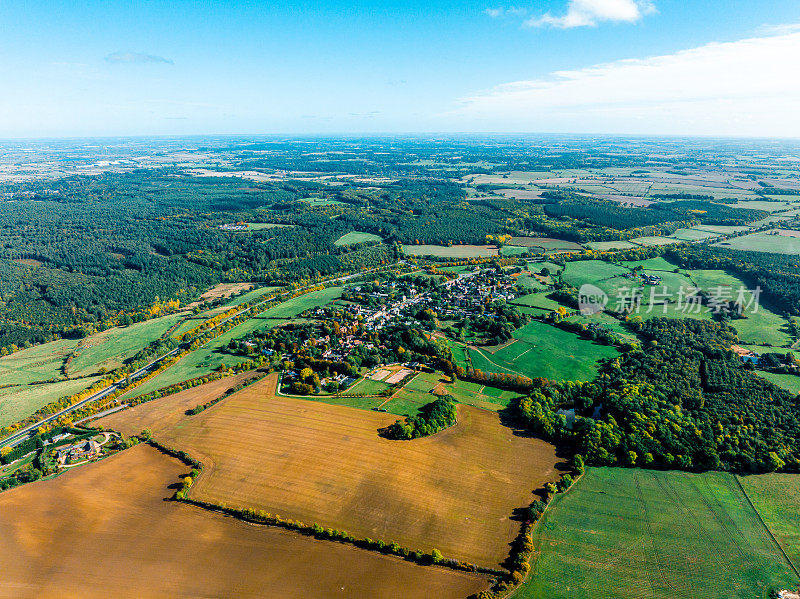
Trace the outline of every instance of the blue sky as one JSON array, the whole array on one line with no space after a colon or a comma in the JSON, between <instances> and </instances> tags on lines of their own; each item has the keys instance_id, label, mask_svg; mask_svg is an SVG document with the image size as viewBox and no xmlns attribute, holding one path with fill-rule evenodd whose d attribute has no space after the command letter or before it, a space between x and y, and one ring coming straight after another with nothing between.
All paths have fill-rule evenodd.
<instances>
[{"instance_id":1,"label":"blue sky","mask_svg":"<svg viewBox=\"0 0 800 599\"><path fill-rule=\"evenodd\" d=\"M0 0L0 138L15 137L232 133L332 133L450 131L545 132L800 136L800 87L796 73L800 59L800 9L798 0L593 0L420 2L268 2L96 1L69 2Z\"/></svg>"}]
</instances>

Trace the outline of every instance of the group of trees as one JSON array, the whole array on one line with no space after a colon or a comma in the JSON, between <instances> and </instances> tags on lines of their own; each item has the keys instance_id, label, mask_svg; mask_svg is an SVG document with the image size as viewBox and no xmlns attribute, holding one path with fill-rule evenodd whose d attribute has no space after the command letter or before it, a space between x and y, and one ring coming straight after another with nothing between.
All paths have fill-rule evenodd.
<instances>
[{"instance_id":1,"label":"group of trees","mask_svg":"<svg viewBox=\"0 0 800 599\"><path fill-rule=\"evenodd\" d=\"M440 397L435 400L421 407L417 416L407 416L404 420L398 420L386 429L385 434L388 438L407 440L432 435L457 423L456 403L449 397Z\"/></svg>"},{"instance_id":2,"label":"group of trees","mask_svg":"<svg viewBox=\"0 0 800 599\"><path fill-rule=\"evenodd\" d=\"M712 469L751 472L800 469L800 406L795 395L777 387L742 365L730 348L736 340L736 331L726 324L690 319L655 318L641 323L639 333L645 339L644 348L605 362L596 381L566 387L562 384L542 382L532 394L516 403L515 411L528 426L545 437L571 444L590 464L659 467L704 470ZM574 408L577 418L572 427L558 408Z\"/></svg>"}]
</instances>

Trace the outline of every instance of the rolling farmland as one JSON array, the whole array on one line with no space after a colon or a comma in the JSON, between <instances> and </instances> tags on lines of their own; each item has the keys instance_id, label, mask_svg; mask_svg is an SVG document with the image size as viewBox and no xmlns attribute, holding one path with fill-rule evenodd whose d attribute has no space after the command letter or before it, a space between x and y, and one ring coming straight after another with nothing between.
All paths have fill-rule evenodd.
<instances>
[{"instance_id":1,"label":"rolling farmland","mask_svg":"<svg viewBox=\"0 0 800 599\"><path fill-rule=\"evenodd\" d=\"M0 494L0 569L3 573L0 597L14 599L41 597L113 597L143 599L166 597L213 597L232 596L249 598L358 597L431 597L460 598L486 587L485 578L440 568L424 567L338 543L323 542L274 528L255 526L184 504L163 501L174 492L168 488L187 470L185 465L142 444L94 465L68 472L52 480L42 481Z\"/></svg>"},{"instance_id":2,"label":"rolling farmland","mask_svg":"<svg viewBox=\"0 0 800 599\"><path fill-rule=\"evenodd\" d=\"M495 566L508 555L508 544L518 532L518 524L510 519L513 510L531 503L533 490L556 478L554 447L540 440L520 437L500 424L497 414L467 406L459 406L459 424L434 436L413 441L391 441L378 436L378 430L394 422L395 416L274 395L276 375L233 395L217 405L166 430L153 428L156 439L184 450L204 462L208 467L191 491L194 498L260 509L309 522L314 522L428 551L436 547L447 556Z\"/></svg>"}]
</instances>

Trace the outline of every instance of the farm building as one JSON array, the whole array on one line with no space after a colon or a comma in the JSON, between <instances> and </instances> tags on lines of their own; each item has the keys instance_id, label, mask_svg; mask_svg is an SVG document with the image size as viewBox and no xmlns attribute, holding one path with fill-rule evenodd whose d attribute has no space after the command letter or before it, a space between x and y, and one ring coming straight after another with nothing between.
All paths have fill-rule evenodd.
<instances>
[{"instance_id":1,"label":"farm building","mask_svg":"<svg viewBox=\"0 0 800 599\"><path fill-rule=\"evenodd\" d=\"M748 362L754 365L758 365L759 359L759 355L751 350L742 347L737 345L730 347L737 355L744 364Z\"/></svg>"},{"instance_id":2,"label":"farm building","mask_svg":"<svg viewBox=\"0 0 800 599\"><path fill-rule=\"evenodd\" d=\"M93 440L89 439L66 447L57 451L57 461L61 466L79 461L93 458L100 454L101 449L100 444Z\"/></svg>"}]
</instances>

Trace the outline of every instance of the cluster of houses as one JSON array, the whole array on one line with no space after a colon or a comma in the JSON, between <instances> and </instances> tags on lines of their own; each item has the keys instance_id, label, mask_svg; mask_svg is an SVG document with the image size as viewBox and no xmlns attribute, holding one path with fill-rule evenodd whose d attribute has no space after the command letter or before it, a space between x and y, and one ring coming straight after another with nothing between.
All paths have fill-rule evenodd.
<instances>
[{"instance_id":1,"label":"cluster of houses","mask_svg":"<svg viewBox=\"0 0 800 599\"><path fill-rule=\"evenodd\" d=\"M640 272L639 275L644 285L654 286L658 286L662 283L662 279L660 276L643 272ZM636 272L630 272L623 275L625 278L634 279L636 278Z\"/></svg>"},{"instance_id":2,"label":"cluster of houses","mask_svg":"<svg viewBox=\"0 0 800 599\"><path fill-rule=\"evenodd\" d=\"M248 225L243 223L231 223L219 225L219 229L226 231L244 231L248 229Z\"/></svg>"},{"instance_id":3,"label":"cluster of houses","mask_svg":"<svg viewBox=\"0 0 800 599\"><path fill-rule=\"evenodd\" d=\"M662 281L661 277L657 275L653 275L645 273L641 273L642 280L645 285L656 286L660 285Z\"/></svg>"}]
</instances>

